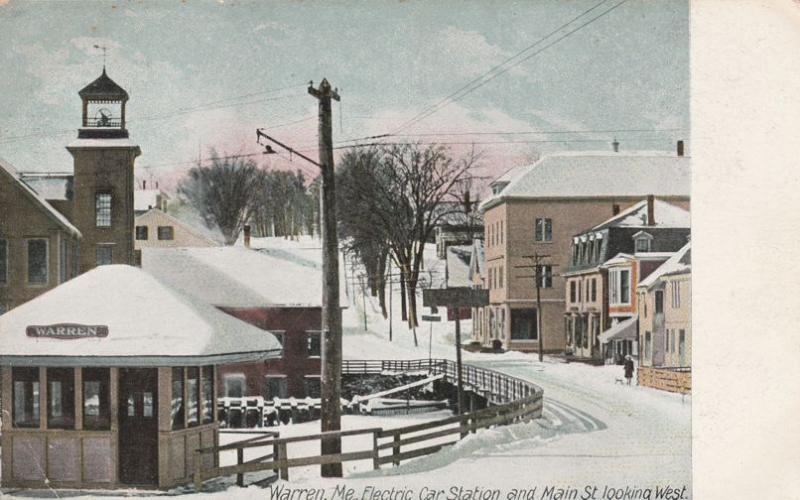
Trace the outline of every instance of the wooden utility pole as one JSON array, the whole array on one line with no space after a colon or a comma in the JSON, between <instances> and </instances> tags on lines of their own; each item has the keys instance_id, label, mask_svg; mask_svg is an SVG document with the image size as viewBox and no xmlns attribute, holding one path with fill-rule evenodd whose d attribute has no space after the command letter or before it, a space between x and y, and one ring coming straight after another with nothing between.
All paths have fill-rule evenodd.
<instances>
[{"instance_id":1,"label":"wooden utility pole","mask_svg":"<svg viewBox=\"0 0 800 500\"><path fill-rule=\"evenodd\" d=\"M463 414L463 376L462 353L462 348L460 326L460 308L455 308L455 325L456 360L457 368L457 406L459 415Z\"/></svg>"},{"instance_id":2,"label":"wooden utility pole","mask_svg":"<svg viewBox=\"0 0 800 500\"><path fill-rule=\"evenodd\" d=\"M517 268L533 269L534 275L520 276L522 278L533 278L536 289L536 299L537 309L536 313L538 341L538 348L539 362L543 361L544 347L544 338L541 301L541 289L543 278L546 275L543 273L544 261L550 257L549 255L541 255L536 252L532 255L526 255L522 257L532 259L532 264L521 266L514 266ZM552 271L549 278L552 280ZM551 269L554 265L549 265Z\"/></svg>"},{"instance_id":3,"label":"wooden utility pole","mask_svg":"<svg viewBox=\"0 0 800 500\"><path fill-rule=\"evenodd\" d=\"M324 78L318 88L309 85L308 92L319 100L319 161L322 179L320 202L321 222L323 282L322 315L321 384L321 432L341 431L341 378L342 356L342 323L339 294L338 247L337 224L335 209L335 183L333 149L331 100L340 101L337 91L332 89L328 81ZM341 453L341 437L331 437L321 439L321 455L333 455ZM321 464L321 476L326 477L342 477L342 463Z\"/></svg>"}]
</instances>

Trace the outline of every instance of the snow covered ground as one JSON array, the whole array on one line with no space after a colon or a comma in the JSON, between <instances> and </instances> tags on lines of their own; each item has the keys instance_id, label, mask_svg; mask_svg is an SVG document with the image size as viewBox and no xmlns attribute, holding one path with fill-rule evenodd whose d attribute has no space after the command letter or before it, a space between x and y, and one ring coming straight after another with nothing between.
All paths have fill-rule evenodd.
<instances>
[{"instance_id":1,"label":"snow covered ground","mask_svg":"<svg viewBox=\"0 0 800 500\"><path fill-rule=\"evenodd\" d=\"M254 486L202 494L203 498L268 498L272 500L470 500L611 499L657 498L655 488L672 487L677 490L661 498L691 498L691 397L616 383L622 376L621 366L595 367L548 357L541 363L535 355L510 352L498 355L464 352L464 361L530 380L545 389L545 405L542 420L481 431L440 452L403 463L400 467L385 466L379 471L372 471L369 463L355 462L344 465L345 479L320 479L315 467L290 469L290 482L280 481L265 489ZM377 301L366 296L367 327L364 331L364 311L361 294L349 288L350 307L343 312L344 356L348 359L408 359L428 357L455 358L452 322L433 323L432 333L427 323L417 329L418 347L399 316L399 293L394 294L393 342L388 342L388 321L381 317ZM343 428L379 426L388 428L438 416L434 414L396 417L344 417ZM276 242L258 241L257 245L275 246L302 259L319 259L318 244L302 238L298 243L275 238ZM318 421L280 428L282 436L317 432ZM344 440L344 450L366 449L369 436ZM316 453L315 442L289 448L290 457ZM352 498L336 494L343 486L354 489ZM462 321L464 339L469 339L470 321ZM430 270L437 265L431 244ZM320 497L301 496L300 488L307 488L306 492ZM384 496L374 496L371 488L379 488Z\"/></svg>"}]
</instances>

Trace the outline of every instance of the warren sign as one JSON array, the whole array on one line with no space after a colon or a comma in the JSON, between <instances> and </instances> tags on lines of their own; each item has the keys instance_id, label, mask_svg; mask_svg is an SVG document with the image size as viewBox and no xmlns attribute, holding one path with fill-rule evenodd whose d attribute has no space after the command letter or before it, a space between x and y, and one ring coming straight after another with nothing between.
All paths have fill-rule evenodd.
<instances>
[{"instance_id":1,"label":"warren sign","mask_svg":"<svg viewBox=\"0 0 800 500\"><path fill-rule=\"evenodd\" d=\"M107 337L109 332L108 326L102 325L85 325L66 323L61 324L45 325L42 326L32 325L26 328L26 333L28 337L66 339L90 338Z\"/></svg>"},{"instance_id":2,"label":"warren sign","mask_svg":"<svg viewBox=\"0 0 800 500\"><path fill-rule=\"evenodd\" d=\"M488 305L489 301L489 294L487 289L474 289L466 287L452 287L441 289L423 289L423 305L429 307L440 306L454 308L463 308L480 307Z\"/></svg>"}]
</instances>

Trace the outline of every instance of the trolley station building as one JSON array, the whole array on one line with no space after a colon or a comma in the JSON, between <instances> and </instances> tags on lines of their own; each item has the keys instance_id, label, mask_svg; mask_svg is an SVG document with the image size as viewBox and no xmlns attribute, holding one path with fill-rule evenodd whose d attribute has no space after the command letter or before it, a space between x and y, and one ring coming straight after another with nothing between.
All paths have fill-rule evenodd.
<instances>
[{"instance_id":1,"label":"trolley station building","mask_svg":"<svg viewBox=\"0 0 800 500\"><path fill-rule=\"evenodd\" d=\"M38 488L115 488L132 486L167 489L189 481L193 467L193 451L199 448L218 444L217 400L217 365L258 362L280 353L280 343L270 334L187 296L137 268L124 265L100 266L0 316L0 367L2 375L2 487Z\"/></svg>"}]
</instances>

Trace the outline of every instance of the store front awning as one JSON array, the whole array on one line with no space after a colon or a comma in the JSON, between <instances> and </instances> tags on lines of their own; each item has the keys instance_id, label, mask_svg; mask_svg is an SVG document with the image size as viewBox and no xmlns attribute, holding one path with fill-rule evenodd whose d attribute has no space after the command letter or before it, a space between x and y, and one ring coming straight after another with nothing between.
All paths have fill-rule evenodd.
<instances>
[{"instance_id":1,"label":"store front awning","mask_svg":"<svg viewBox=\"0 0 800 500\"><path fill-rule=\"evenodd\" d=\"M634 340L637 335L637 317L633 317L619 322L603 332L599 337L601 344L605 344L613 340Z\"/></svg>"},{"instance_id":2,"label":"store front awning","mask_svg":"<svg viewBox=\"0 0 800 500\"><path fill-rule=\"evenodd\" d=\"M0 316L0 365L55 366L116 366L161 367L249 362L280 356L281 344L274 335L224 313L212 306L193 299L135 267L120 265L112 265L95 268ZM196 286L215 286L215 283L198 282Z\"/></svg>"}]
</instances>

